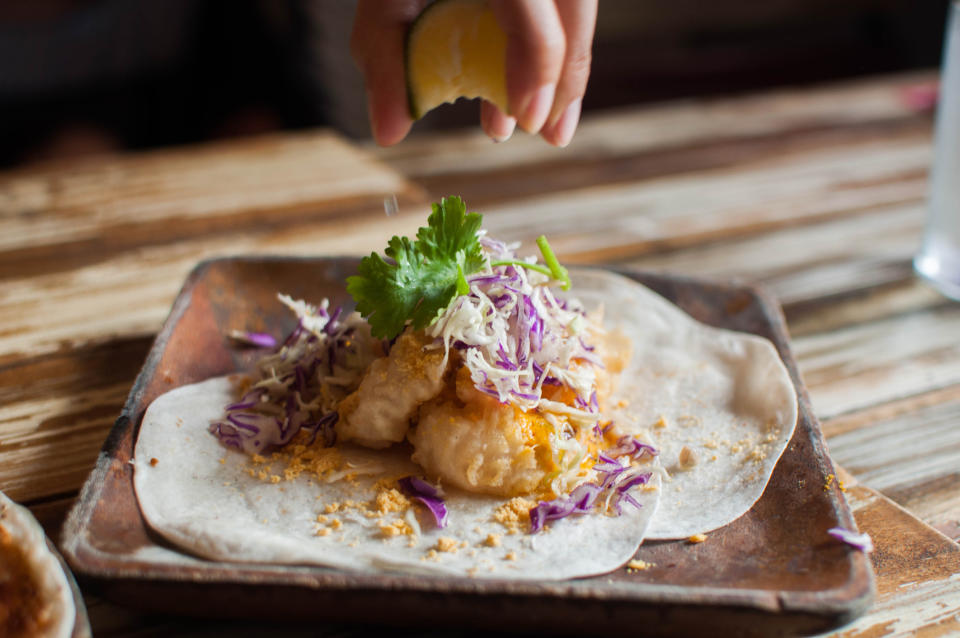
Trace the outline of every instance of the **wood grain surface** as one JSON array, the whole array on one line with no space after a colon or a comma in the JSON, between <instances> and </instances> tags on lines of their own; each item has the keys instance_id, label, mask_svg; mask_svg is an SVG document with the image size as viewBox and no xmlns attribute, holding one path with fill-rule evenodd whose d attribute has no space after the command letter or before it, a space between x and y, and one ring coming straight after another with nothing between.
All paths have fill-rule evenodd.
<instances>
[{"instance_id":1,"label":"wood grain surface","mask_svg":"<svg viewBox=\"0 0 960 638\"><path fill-rule=\"evenodd\" d=\"M923 228L926 180L931 154L931 113L911 97L936 82L934 74L914 74L723 99L696 100L597 114L583 123L570 147L560 151L524 134L495 145L476 132L421 135L390 149L359 147L326 132L295 134L58 165L35 166L0 175L0 489L30 505L54 533L93 461L185 274L200 259L227 254L358 254L381 248L387 235L413 231L423 220L430 197L461 193L497 236L528 242L545 231L562 260L573 263L605 263L763 285L783 303L800 368L834 456L860 483L848 492L860 525L874 536L879 595L876 608L849 629L848 636L947 635L960 631L960 581L957 577L960 526L960 308L915 279L910 264ZM95 635L261 635L270 629L140 615L97 599L86 591ZM400 195L400 215L385 217L381 200L391 192ZM339 627L330 633L363 634L360 629Z\"/></svg>"}]
</instances>

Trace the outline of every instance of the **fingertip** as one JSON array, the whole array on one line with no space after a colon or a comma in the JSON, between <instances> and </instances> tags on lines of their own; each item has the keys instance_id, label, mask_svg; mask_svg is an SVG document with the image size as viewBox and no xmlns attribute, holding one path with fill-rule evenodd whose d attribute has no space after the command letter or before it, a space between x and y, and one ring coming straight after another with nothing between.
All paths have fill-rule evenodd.
<instances>
[{"instance_id":1,"label":"fingertip","mask_svg":"<svg viewBox=\"0 0 960 638\"><path fill-rule=\"evenodd\" d=\"M376 93L368 92L368 109L372 135L377 144L381 146L392 146L403 140L412 128L413 121L405 107L405 101L395 99L391 100L383 99Z\"/></svg>"},{"instance_id":2,"label":"fingertip","mask_svg":"<svg viewBox=\"0 0 960 638\"><path fill-rule=\"evenodd\" d=\"M577 127L580 118L582 106L582 98L576 98L567 106L556 121L544 128L541 134L546 141L554 146L565 147L571 142Z\"/></svg>"},{"instance_id":3,"label":"fingertip","mask_svg":"<svg viewBox=\"0 0 960 638\"><path fill-rule=\"evenodd\" d=\"M515 129L517 121L515 118L504 114L497 106L485 100L481 103L481 125L485 133L495 142L502 142L508 140L512 135Z\"/></svg>"},{"instance_id":4,"label":"fingertip","mask_svg":"<svg viewBox=\"0 0 960 638\"><path fill-rule=\"evenodd\" d=\"M556 84L548 83L539 87L528 96L518 112L517 123L527 132L533 134L540 132L546 122L553 104L556 88Z\"/></svg>"}]
</instances>

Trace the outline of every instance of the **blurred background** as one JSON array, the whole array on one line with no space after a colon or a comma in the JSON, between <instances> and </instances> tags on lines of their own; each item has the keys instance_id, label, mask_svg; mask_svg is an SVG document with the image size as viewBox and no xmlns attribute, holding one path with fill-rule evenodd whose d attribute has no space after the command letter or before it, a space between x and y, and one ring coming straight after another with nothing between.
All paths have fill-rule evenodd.
<instances>
[{"instance_id":1,"label":"blurred background","mask_svg":"<svg viewBox=\"0 0 960 638\"><path fill-rule=\"evenodd\" d=\"M349 56L348 44L354 6L350 0L34 0L0 4L0 167L11 167L23 163L122 150L150 148L287 129L331 126L356 139L368 136L363 81ZM602 109L643 102L810 83L938 65L948 0L717 0L601 0L595 44L593 74L583 108ZM414 127L417 131L477 124L477 104L466 103L438 109Z\"/></svg>"}]
</instances>

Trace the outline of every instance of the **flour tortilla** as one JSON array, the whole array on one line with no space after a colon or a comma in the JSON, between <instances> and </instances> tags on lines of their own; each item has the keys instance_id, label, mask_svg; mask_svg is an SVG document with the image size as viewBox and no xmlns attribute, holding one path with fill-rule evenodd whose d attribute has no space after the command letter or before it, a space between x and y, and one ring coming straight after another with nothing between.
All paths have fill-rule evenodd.
<instances>
[{"instance_id":1,"label":"flour tortilla","mask_svg":"<svg viewBox=\"0 0 960 638\"><path fill-rule=\"evenodd\" d=\"M343 528L326 536L316 536L316 518L327 503L370 499L375 493L371 485L379 478L423 474L409 459L410 449L404 446L376 451L346 445L339 448L345 459L359 468L375 465L379 471L371 478L360 477L354 482L318 483L305 477L273 484L248 475L249 456L223 447L206 429L209 422L222 416L223 407L235 399L230 378L222 377L175 389L152 402L144 417L136 446L134 482L142 513L152 528L173 543L203 557L226 561L319 565L366 572L387 570L429 574L467 575L482 578L545 580L574 578L609 572L633 557L656 510L659 491L635 492L643 507L638 510L627 504L622 517L580 516L553 522L544 534L508 534L502 525L491 520L493 511L507 500L448 489L445 501L449 511L447 527L438 530L429 515L419 517L422 534L383 539L375 520L358 513L342 517ZM441 537L467 544L453 552L428 553ZM490 533L501 535L498 548L484 544Z\"/></svg>"},{"instance_id":2,"label":"flour tortilla","mask_svg":"<svg viewBox=\"0 0 960 638\"><path fill-rule=\"evenodd\" d=\"M377 464L381 474L355 482L316 483L304 478L272 484L250 476L248 456L225 448L206 430L209 422L222 416L223 407L236 398L226 377L179 388L158 398L145 413L136 447L134 482L142 512L151 527L174 544L200 556L224 561L322 565L360 571L392 570L530 580L567 579L609 572L631 559L643 538L681 538L726 525L745 513L761 495L776 462L791 437L797 415L796 396L785 369L772 345L759 337L706 327L656 294L623 277L599 271L573 271L574 292L590 309L605 306L605 326L623 331L633 343L632 357L609 404L622 406L607 414L622 428L638 435L648 431L670 476L657 490L636 493L644 505L639 511L626 505L623 517L594 516L572 517L552 523L547 533L502 535L500 547L484 546L488 534L505 532L490 516L505 499L449 491L446 501L451 514L448 527L439 531L422 515L419 520L423 531L409 547L410 536L383 539L374 521L359 514L346 521L341 532L317 537L315 519L325 503L370 499L375 479L422 473L409 459L410 449L403 446L383 452L343 446L343 455L359 467ZM424 559L441 536L467 543L461 550ZM694 452L698 463L688 471L674 467L684 445Z\"/></svg>"},{"instance_id":3,"label":"flour tortilla","mask_svg":"<svg viewBox=\"0 0 960 638\"><path fill-rule=\"evenodd\" d=\"M589 309L604 306L606 328L622 330L633 342L632 360L620 376L620 385L610 403L627 402L609 415L620 427L633 432L648 431L671 478L663 480L661 503L647 539L679 539L717 529L741 517L760 498L779 459L793 434L797 418L797 396L787 371L771 342L761 337L707 326L695 320L662 297L624 277L604 271L578 271L573 274L573 291ZM685 445L692 452L697 462L691 469L681 469L677 459Z\"/></svg>"},{"instance_id":4,"label":"flour tortilla","mask_svg":"<svg viewBox=\"0 0 960 638\"><path fill-rule=\"evenodd\" d=\"M25 577L32 580L36 598L29 601L0 599L0 608L7 607L15 614L30 606L36 609L36 615L29 620L35 624L35 638L66 638L72 634L76 612L73 596L66 576L59 561L49 549L42 529L28 510L16 504L0 491L0 532L3 536L0 543L0 585L7 578L21 579ZM21 564L27 573L11 572L11 567ZM4 620L0 617L0 633L4 628ZM8 556L5 552L16 552L20 556ZM8 589L0 586L0 590Z\"/></svg>"}]
</instances>

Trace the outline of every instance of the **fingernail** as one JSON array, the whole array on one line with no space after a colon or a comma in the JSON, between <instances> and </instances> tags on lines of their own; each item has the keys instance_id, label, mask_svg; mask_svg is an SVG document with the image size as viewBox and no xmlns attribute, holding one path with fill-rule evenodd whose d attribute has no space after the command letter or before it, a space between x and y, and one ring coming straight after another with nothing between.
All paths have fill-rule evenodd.
<instances>
[{"instance_id":1,"label":"fingernail","mask_svg":"<svg viewBox=\"0 0 960 638\"><path fill-rule=\"evenodd\" d=\"M537 89L528 100L527 104L520 111L521 115L518 119L519 125L527 132L533 134L538 133L545 123L551 109L555 93L555 86L552 84L545 84Z\"/></svg>"},{"instance_id":2,"label":"fingernail","mask_svg":"<svg viewBox=\"0 0 960 638\"><path fill-rule=\"evenodd\" d=\"M566 108L554 126L554 134L553 139L556 146L563 147L568 146L572 139L578 123L581 111L582 103L582 99L578 98L571 102Z\"/></svg>"},{"instance_id":3,"label":"fingernail","mask_svg":"<svg viewBox=\"0 0 960 638\"><path fill-rule=\"evenodd\" d=\"M515 129L517 121L512 117L507 117L502 120L502 127L496 130L491 129L488 134L494 142L498 143L506 141L511 137Z\"/></svg>"}]
</instances>

